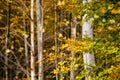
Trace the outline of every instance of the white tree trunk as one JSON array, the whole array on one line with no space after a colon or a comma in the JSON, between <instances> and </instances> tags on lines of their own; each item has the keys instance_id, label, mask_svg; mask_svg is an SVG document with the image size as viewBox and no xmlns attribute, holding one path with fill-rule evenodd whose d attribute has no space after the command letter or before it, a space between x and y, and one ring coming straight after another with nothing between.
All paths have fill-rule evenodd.
<instances>
[{"instance_id":1,"label":"white tree trunk","mask_svg":"<svg viewBox=\"0 0 120 80\"><path fill-rule=\"evenodd\" d=\"M94 53L92 52L85 52L84 51L83 56L84 64L85 62L84 68L88 70L88 74L86 75L86 79L91 77L91 72L92 68L91 65L95 64L95 62ZM83 17L83 21L82 32L82 38L87 38L85 37L89 38L93 38L93 28L91 27L92 25L92 18L88 20L86 20L86 17L89 15L85 14ZM92 0L85 1L87 0L83 0L84 5L86 2L90 2Z\"/></svg>"},{"instance_id":2,"label":"white tree trunk","mask_svg":"<svg viewBox=\"0 0 120 80\"><path fill-rule=\"evenodd\" d=\"M42 31L43 25L43 6L42 8L43 1L41 0L36 0L36 12L37 20L37 24L38 34L37 32L38 37L37 35L38 41L38 56L39 66L38 67L39 71L38 80L43 80L43 61L42 63L43 55L43 45L42 47L43 43Z\"/></svg>"},{"instance_id":3,"label":"white tree trunk","mask_svg":"<svg viewBox=\"0 0 120 80\"><path fill-rule=\"evenodd\" d=\"M85 65L84 68L88 70L89 74L88 72L88 75L86 75L86 78L90 78L91 68L90 66L93 64L95 64L94 53L92 52L84 52L83 55L84 63L88 65ZM86 16L86 15L83 17L83 21L82 32L82 38L89 37L87 38L92 38L93 36L93 28L91 27L92 23L92 20L85 21L84 17Z\"/></svg>"},{"instance_id":4,"label":"white tree trunk","mask_svg":"<svg viewBox=\"0 0 120 80\"><path fill-rule=\"evenodd\" d=\"M34 0L31 0L31 80L35 80L35 66L34 61L35 63L34 58L35 53L34 46L34 20L33 22L34 18Z\"/></svg>"}]
</instances>

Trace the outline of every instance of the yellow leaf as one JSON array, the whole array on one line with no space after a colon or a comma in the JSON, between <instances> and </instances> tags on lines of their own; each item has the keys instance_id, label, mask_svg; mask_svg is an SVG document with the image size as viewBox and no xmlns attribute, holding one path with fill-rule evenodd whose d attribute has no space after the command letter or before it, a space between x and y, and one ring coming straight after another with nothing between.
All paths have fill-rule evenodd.
<instances>
[{"instance_id":1,"label":"yellow leaf","mask_svg":"<svg viewBox=\"0 0 120 80\"><path fill-rule=\"evenodd\" d=\"M61 66L61 70L63 73L67 73L69 70L69 68L64 66Z\"/></svg>"},{"instance_id":2,"label":"yellow leaf","mask_svg":"<svg viewBox=\"0 0 120 80\"><path fill-rule=\"evenodd\" d=\"M62 62L57 63L60 65L61 65L65 64Z\"/></svg>"},{"instance_id":3,"label":"yellow leaf","mask_svg":"<svg viewBox=\"0 0 120 80\"><path fill-rule=\"evenodd\" d=\"M65 48L68 47L68 44L63 44L62 47L63 50Z\"/></svg>"},{"instance_id":4,"label":"yellow leaf","mask_svg":"<svg viewBox=\"0 0 120 80\"><path fill-rule=\"evenodd\" d=\"M120 14L120 9L118 9L118 14Z\"/></svg>"},{"instance_id":5,"label":"yellow leaf","mask_svg":"<svg viewBox=\"0 0 120 80\"><path fill-rule=\"evenodd\" d=\"M42 30L43 34L45 31L44 27Z\"/></svg>"},{"instance_id":6,"label":"yellow leaf","mask_svg":"<svg viewBox=\"0 0 120 80\"><path fill-rule=\"evenodd\" d=\"M63 37L61 33L58 34L59 37Z\"/></svg>"},{"instance_id":7,"label":"yellow leaf","mask_svg":"<svg viewBox=\"0 0 120 80\"><path fill-rule=\"evenodd\" d=\"M11 50L10 49L6 49L6 53L9 53Z\"/></svg>"},{"instance_id":8,"label":"yellow leaf","mask_svg":"<svg viewBox=\"0 0 120 80\"><path fill-rule=\"evenodd\" d=\"M0 17L0 21L2 19L1 15Z\"/></svg>"},{"instance_id":9,"label":"yellow leaf","mask_svg":"<svg viewBox=\"0 0 120 80\"><path fill-rule=\"evenodd\" d=\"M113 30L114 32L115 28L112 27L108 27L108 30Z\"/></svg>"},{"instance_id":10,"label":"yellow leaf","mask_svg":"<svg viewBox=\"0 0 120 80\"><path fill-rule=\"evenodd\" d=\"M59 6L62 5L61 1L59 0L58 1L57 5Z\"/></svg>"},{"instance_id":11,"label":"yellow leaf","mask_svg":"<svg viewBox=\"0 0 120 80\"><path fill-rule=\"evenodd\" d=\"M63 6L64 4L65 6L65 1L64 0L61 2Z\"/></svg>"},{"instance_id":12,"label":"yellow leaf","mask_svg":"<svg viewBox=\"0 0 120 80\"><path fill-rule=\"evenodd\" d=\"M55 50L55 46L54 47L53 45L52 50Z\"/></svg>"},{"instance_id":13,"label":"yellow leaf","mask_svg":"<svg viewBox=\"0 0 120 80\"><path fill-rule=\"evenodd\" d=\"M118 11L114 9L110 12L113 14L117 14L118 12Z\"/></svg>"},{"instance_id":14,"label":"yellow leaf","mask_svg":"<svg viewBox=\"0 0 120 80\"><path fill-rule=\"evenodd\" d=\"M90 78L86 78L86 80L93 80Z\"/></svg>"},{"instance_id":15,"label":"yellow leaf","mask_svg":"<svg viewBox=\"0 0 120 80\"><path fill-rule=\"evenodd\" d=\"M111 23L115 23L115 21L116 20L112 19L108 21Z\"/></svg>"},{"instance_id":16,"label":"yellow leaf","mask_svg":"<svg viewBox=\"0 0 120 80\"><path fill-rule=\"evenodd\" d=\"M5 54L7 57L8 55L11 51L10 49L6 49Z\"/></svg>"},{"instance_id":17,"label":"yellow leaf","mask_svg":"<svg viewBox=\"0 0 120 80\"><path fill-rule=\"evenodd\" d=\"M43 52L46 52L46 50L43 50Z\"/></svg>"},{"instance_id":18,"label":"yellow leaf","mask_svg":"<svg viewBox=\"0 0 120 80\"><path fill-rule=\"evenodd\" d=\"M118 1L117 4L120 5L120 1Z\"/></svg>"},{"instance_id":19,"label":"yellow leaf","mask_svg":"<svg viewBox=\"0 0 120 80\"><path fill-rule=\"evenodd\" d=\"M57 70L56 68L53 72L54 74L58 74L59 72L58 68Z\"/></svg>"},{"instance_id":20,"label":"yellow leaf","mask_svg":"<svg viewBox=\"0 0 120 80\"><path fill-rule=\"evenodd\" d=\"M65 5L65 1L63 0L64 1L58 0L57 6L58 4L58 6Z\"/></svg>"},{"instance_id":21,"label":"yellow leaf","mask_svg":"<svg viewBox=\"0 0 120 80\"><path fill-rule=\"evenodd\" d=\"M108 9L113 9L114 5L115 4L110 4L108 7Z\"/></svg>"},{"instance_id":22,"label":"yellow leaf","mask_svg":"<svg viewBox=\"0 0 120 80\"><path fill-rule=\"evenodd\" d=\"M106 9L107 8L103 7L100 9L101 13L106 13Z\"/></svg>"},{"instance_id":23,"label":"yellow leaf","mask_svg":"<svg viewBox=\"0 0 120 80\"><path fill-rule=\"evenodd\" d=\"M95 14L94 17L95 18L99 18L99 16Z\"/></svg>"},{"instance_id":24,"label":"yellow leaf","mask_svg":"<svg viewBox=\"0 0 120 80\"><path fill-rule=\"evenodd\" d=\"M23 46L22 48L21 46L18 51L21 52L24 50Z\"/></svg>"},{"instance_id":25,"label":"yellow leaf","mask_svg":"<svg viewBox=\"0 0 120 80\"><path fill-rule=\"evenodd\" d=\"M69 21L66 21L65 23L66 27L69 23Z\"/></svg>"}]
</instances>

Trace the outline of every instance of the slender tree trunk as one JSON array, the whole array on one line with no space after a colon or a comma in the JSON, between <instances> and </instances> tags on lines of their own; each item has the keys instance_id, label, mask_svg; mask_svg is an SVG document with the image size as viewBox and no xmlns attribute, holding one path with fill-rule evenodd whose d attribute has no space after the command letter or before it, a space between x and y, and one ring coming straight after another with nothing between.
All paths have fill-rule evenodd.
<instances>
[{"instance_id":1,"label":"slender tree trunk","mask_svg":"<svg viewBox=\"0 0 120 80\"><path fill-rule=\"evenodd\" d=\"M60 24L63 20L63 18L64 16L63 17L64 14L64 13L61 9L60 14ZM63 73L61 68L60 73L60 79L63 80L64 80L64 78ZM60 32L63 36L63 31L62 33L63 29L61 23L60 26ZM63 62L63 58L61 56L60 62ZM60 55L62 56L60 48L59 49ZM59 45L62 45L62 41L60 41Z\"/></svg>"},{"instance_id":2,"label":"slender tree trunk","mask_svg":"<svg viewBox=\"0 0 120 80\"><path fill-rule=\"evenodd\" d=\"M54 33L55 39L54 37L55 43L55 54L56 58L55 62L56 70L58 67L57 54L57 49L58 51L57 46L57 18L56 5L56 0L54 0L54 6L55 10L54 17L55 15L54 19L55 17L54 28ZM56 74L56 80L58 80L58 74Z\"/></svg>"},{"instance_id":3,"label":"slender tree trunk","mask_svg":"<svg viewBox=\"0 0 120 80\"><path fill-rule=\"evenodd\" d=\"M86 18L88 15L89 14L85 14L83 17L83 21L82 32L82 38L89 37L87 38L92 38L93 37L93 33L92 22L92 18L88 20L86 20ZM92 69L91 65L95 64L94 53L92 52L84 52L83 55L83 59L85 64L88 64L83 67L87 70L88 70L88 73L85 78L87 79L91 77ZM92 0L85 1L87 0L83 0L83 4L84 4L91 1Z\"/></svg>"},{"instance_id":4,"label":"slender tree trunk","mask_svg":"<svg viewBox=\"0 0 120 80\"><path fill-rule=\"evenodd\" d=\"M76 19L73 19L74 17L71 12L71 17L73 20L71 26L71 39L74 40L76 39L76 31L77 23ZM71 58L72 56L71 65L70 76L70 80L75 80L74 67L75 63L74 58L75 60L75 53L73 52L71 52ZM71 1L74 2L74 0Z\"/></svg>"},{"instance_id":5,"label":"slender tree trunk","mask_svg":"<svg viewBox=\"0 0 120 80\"><path fill-rule=\"evenodd\" d=\"M29 78L29 74L28 69L29 64L27 63L29 63L28 59L29 61L28 56L28 51L27 40L26 31L27 33L26 26L27 28L26 21L25 12L23 10L23 18L24 16L23 23L25 35L24 36L24 41L25 53L26 66L27 74L27 78Z\"/></svg>"},{"instance_id":6,"label":"slender tree trunk","mask_svg":"<svg viewBox=\"0 0 120 80\"><path fill-rule=\"evenodd\" d=\"M36 0L36 9L37 23L37 27L38 31L37 36L38 34L37 38L38 42L38 54L39 68L38 66L39 70L38 80L43 80L43 61L42 63L43 55L43 35L42 31L43 25L43 4L42 6L43 2L42 0Z\"/></svg>"},{"instance_id":7,"label":"slender tree trunk","mask_svg":"<svg viewBox=\"0 0 120 80\"><path fill-rule=\"evenodd\" d=\"M9 50L8 49L9 45L8 47L9 39L10 33L9 35L10 29L10 15L11 7L11 3L8 3L8 7L7 18L7 28L6 39L6 43L5 47L6 45L6 50ZM6 65L5 70L6 68L5 73L6 79L4 80L8 80L8 69ZM5 64L8 65L8 52L6 51L5 54L6 52Z\"/></svg>"},{"instance_id":8,"label":"slender tree trunk","mask_svg":"<svg viewBox=\"0 0 120 80\"><path fill-rule=\"evenodd\" d=\"M35 53L34 46L34 20L33 22L34 18L34 0L31 0L31 80L35 80L35 66L34 61L35 63L34 58Z\"/></svg>"},{"instance_id":9,"label":"slender tree trunk","mask_svg":"<svg viewBox=\"0 0 120 80\"><path fill-rule=\"evenodd\" d=\"M73 52L71 52L72 60L71 61L71 65L70 76L70 80L75 80L74 67L75 63L74 58L75 60L75 53ZM77 21L74 19L71 25L71 39L74 40L76 39L76 33Z\"/></svg>"}]
</instances>

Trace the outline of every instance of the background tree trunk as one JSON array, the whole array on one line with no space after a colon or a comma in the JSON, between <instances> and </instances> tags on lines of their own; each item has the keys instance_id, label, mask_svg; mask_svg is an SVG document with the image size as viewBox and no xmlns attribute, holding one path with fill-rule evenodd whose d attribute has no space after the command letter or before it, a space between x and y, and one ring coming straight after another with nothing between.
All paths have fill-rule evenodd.
<instances>
[{"instance_id":1,"label":"background tree trunk","mask_svg":"<svg viewBox=\"0 0 120 80\"><path fill-rule=\"evenodd\" d=\"M70 76L70 80L75 80L74 67L75 63L74 58L75 60L75 53L73 52L71 52L72 60L71 61L71 65ZM74 19L71 25L71 39L74 40L76 39L76 33L77 21Z\"/></svg>"},{"instance_id":2,"label":"background tree trunk","mask_svg":"<svg viewBox=\"0 0 120 80\"><path fill-rule=\"evenodd\" d=\"M58 67L57 55L58 50L57 46L58 48L57 43L58 45L57 38L57 15L56 8L57 10L56 5L56 1L58 0L54 0L54 10L55 8L54 17L55 21L54 22L54 35L55 39L54 37L55 43L55 53L56 59L55 60L55 64L56 70ZM56 80L58 80L58 74L56 74Z\"/></svg>"},{"instance_id":3,"label":"background tree trunk","mask_svg":"<svg viewBox=\"0 0 120 80\"><path fill-rule=\"evenodd\" d=\"M6 42L5 47L6 45L6 49L5 56L6 54L5 63L7 66L8 64L8 57L9 51L6 51L9 50L9 43L10 31L10 19L11 7L11 3L8 2L8 6L7 17L7 29L6 38ZM6 65L5 70L6 68L5 73L6 80L8 80L8 69Z\"/></svg>"},{"instance_id":4,"label":"background tree trunk","mask_svg":"<svg viewBox=\"0 0 120 80\"><path fill-rule=\"evenodd\" d=\"M59 28L60 26L59 30L60 28L60 35L61 33L63 37L63 31L62 24L61 24L64 18L64 13L61 9L60 11L60 16L59 14L60 18L60 21L59 19L60 23ZM62 69L60 69L60 79L63 80L64 79L64 75L63 74ZM64 55L61 53L61 50L59 47L59 51L60 53L58 53L62 56ZM62 39L59 43L59 45L62 45ZM60 61L61 62L63 62L63 59L61 56Z\"/></svg>"},{"instance_id":5,"label":"background tree trunk","mask_svg":"<svg viewBox=\"0 0 120 80\"><path fill-rule=\"evenodd\" d=\"M25 33L24 38L24 42L25 54L26 66L27 74L27 78L29 77L28 66L29 66L29 62L28 59L29 61L28 56L28 51L27 38L26 31L27 33L26 26L27 28L26 19L25 12L23 10L23 17L24 17L23 21L24 31Z\"/></svg>"}]
</instances>

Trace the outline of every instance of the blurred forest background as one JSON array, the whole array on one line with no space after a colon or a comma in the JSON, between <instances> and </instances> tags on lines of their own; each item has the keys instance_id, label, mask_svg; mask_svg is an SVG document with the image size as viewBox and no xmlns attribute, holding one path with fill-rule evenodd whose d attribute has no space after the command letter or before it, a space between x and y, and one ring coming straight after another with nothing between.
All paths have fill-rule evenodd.
<instances>
[{"instance_id":1,"label":"blurred forest background","mask_svg":"<svg viewBox=\"0 0 120 80\"><path fill-rule=\"evenodd\" d=\"M0 80L120 80L120 0L0 0Z\"/></svg>"}]
</instances>

